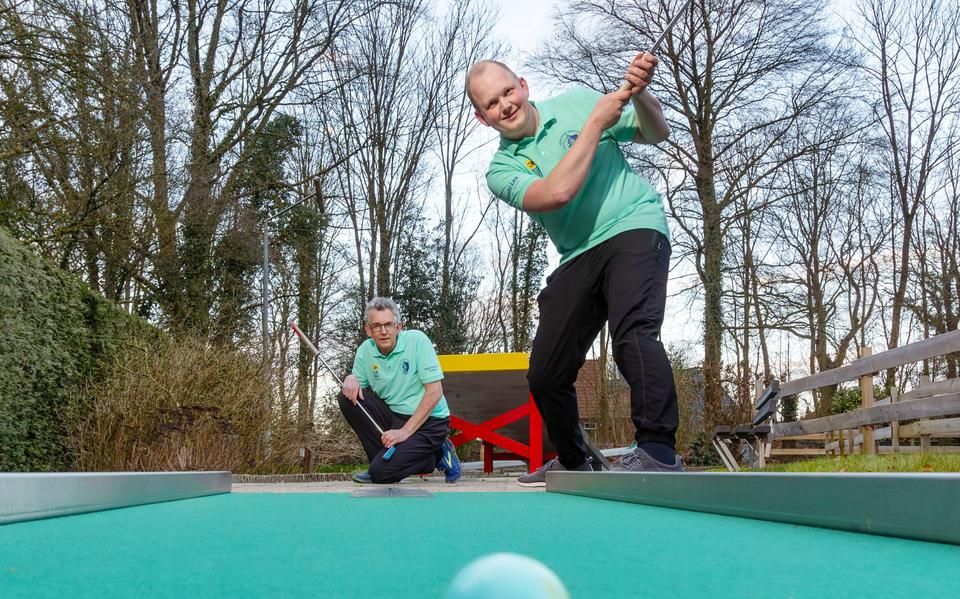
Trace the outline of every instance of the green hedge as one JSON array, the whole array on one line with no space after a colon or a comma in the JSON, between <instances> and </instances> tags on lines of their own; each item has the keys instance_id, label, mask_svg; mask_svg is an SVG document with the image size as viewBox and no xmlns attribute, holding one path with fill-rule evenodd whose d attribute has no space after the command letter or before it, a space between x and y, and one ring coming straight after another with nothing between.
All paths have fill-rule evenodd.
<instances>
[{"instance_id":1,"label":"green hedge","mask_svg":"<svg viewBox=\"0 0 960 599\"><path fill-rule=\"evenodd\" d=\"M131 337L150 338L159 334L141 320L126 313L94 292L76 278L37 256L0 229L0 471L56 471L70 468L74 460L65 444L66 416L84 407L86 386L104 371L125 340Z\"/></svg>"}]
</instances>

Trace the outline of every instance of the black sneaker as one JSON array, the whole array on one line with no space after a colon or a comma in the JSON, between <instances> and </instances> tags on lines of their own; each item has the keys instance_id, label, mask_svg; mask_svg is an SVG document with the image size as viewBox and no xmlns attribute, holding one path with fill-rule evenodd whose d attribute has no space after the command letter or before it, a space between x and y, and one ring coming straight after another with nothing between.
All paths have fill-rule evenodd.
<instances>
[{"instance_id":1,"label":"black sneaker","mask_svg":"<svg viewBox=\"0 0 960 599\"><path fill-rule=\"evenodd\" d=\"M554 458L545 463L544 465L532 473L525 474L518 477L517 482L520 486L531 487L544 487L546 483L546 475L548 471L563 471L568 470L562 466L557 458ZM593 470L589 461L585 461L582 465L574 470L592 472Z\"/></svg>"},{"instance_id":2,"label":"black sneaker","mask_svg":"<svg viewBox=\"0 0 960 599\"><path fill-rule=\"evenodd\" d=\"M370 475L368 471L364 471L360 472L355 472L352 476L352 480L357 483L364 484L371 484L372 480Z\"/></svg>"},{"instance_id":3,"label":"black sneaker","mask_svg":"<svg viewBox=\"0 0 960 599\"><path fill-rule=\"evenodd\" d=\"M659 462L642 449L638 447L631 452L623 456L619 462L612 467L612 471L647 472L683 472L684 468L682 460L679 455L676 455L673 464L668 464Z\"/></svg>"}]
</instances>

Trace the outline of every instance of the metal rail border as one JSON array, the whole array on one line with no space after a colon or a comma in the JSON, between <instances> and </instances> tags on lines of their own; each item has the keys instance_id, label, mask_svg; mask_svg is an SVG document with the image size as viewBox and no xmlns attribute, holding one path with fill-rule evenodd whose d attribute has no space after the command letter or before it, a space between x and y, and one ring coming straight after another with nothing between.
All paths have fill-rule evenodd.
<instances>
[{"instance_id":1,"label":"metal rail border","mask_svg":"<svg viewBox=\"0 0 960 599\"><path fill-rule=\"evenodd\" d=\"M120 472L98 473L0 473L0 524L31 520L225 493L231 492L231 473L224 471L207 472L171 472L135 473Z\"/></svg>"},{"instance_id":2,"label":"metal rail border","mask_svg":"<svg viewBox=\"0 0 960 599\"><path fill-rule=\"evenodd\" d=\"M667 473L617 472L570 472L558 471L547 474L547 491L568 494L748 518L937 542L960 544L960 473L727 473L705 472Z\"/></svg>"}]
</instances>

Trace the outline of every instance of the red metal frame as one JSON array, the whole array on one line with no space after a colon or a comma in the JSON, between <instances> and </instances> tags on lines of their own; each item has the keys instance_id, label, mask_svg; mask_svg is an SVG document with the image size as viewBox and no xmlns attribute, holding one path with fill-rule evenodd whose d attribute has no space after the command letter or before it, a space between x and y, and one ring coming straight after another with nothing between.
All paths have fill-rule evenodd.
<instances>
[{"instance_id":1,"label":"red metal frame","mask_svg":"<svg viewBox=\"0 0 960 599\"><path fill-rule=\"evenodd\" d=\"M484 472L489 473L493 471L494 458L522 459L528 461L528 471L532 472L541 467L543 463L543 457L542 418L530 393L526 403L479 424L475 424L451 415L451 427L459 432L450 439L455 447L479 438L484 445ZM500 434L495 431L524 417L528 417L529 431L529 446ZM495 453L495 446L508 450L504 453Z\"/></svg>"}]
</instances>

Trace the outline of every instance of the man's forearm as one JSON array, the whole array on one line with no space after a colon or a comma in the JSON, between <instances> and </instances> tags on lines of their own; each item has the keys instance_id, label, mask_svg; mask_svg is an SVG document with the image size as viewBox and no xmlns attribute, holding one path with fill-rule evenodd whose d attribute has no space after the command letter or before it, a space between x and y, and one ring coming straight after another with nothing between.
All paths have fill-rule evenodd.
<instances>
[{"instance_id":1,"label":"man's forearm","mask_svg":"<svg viewBox=\"0 0 960 599\"><path fill-rule=\"evenodd\" d=\"M638 143L655 144L667 140L670 134L670 127L664 116L660 102L645 88L642 92L632 96L632 100L638 125L638 134L633 140Z\"/></svg>"},{"instance_id":2,"label":"man's forearm","mask_svg":"<svg viewBox=\"0 0 960 599\"><path fill-rule=\"evenodd\" d=\"M524 198L524 210L530 212L543 212L550 211L563 207L577 195L587 178L604 129L598 124L588 121L584 126L573 145L547 177L534 183L528 190Z\"/></svg>"},{"instance_id":3,"label":"man's forearm","mask_svg":"<svg viewBox=\"0 0 960 599\"><path fill-rule=\"evenodd\" d=\"M442 394L442 389L427 385L425 388L424 395L414 412L402 428L409 434L413 434L426 421L430 414L436 406Z\"/></svg>"}]
</instances>

